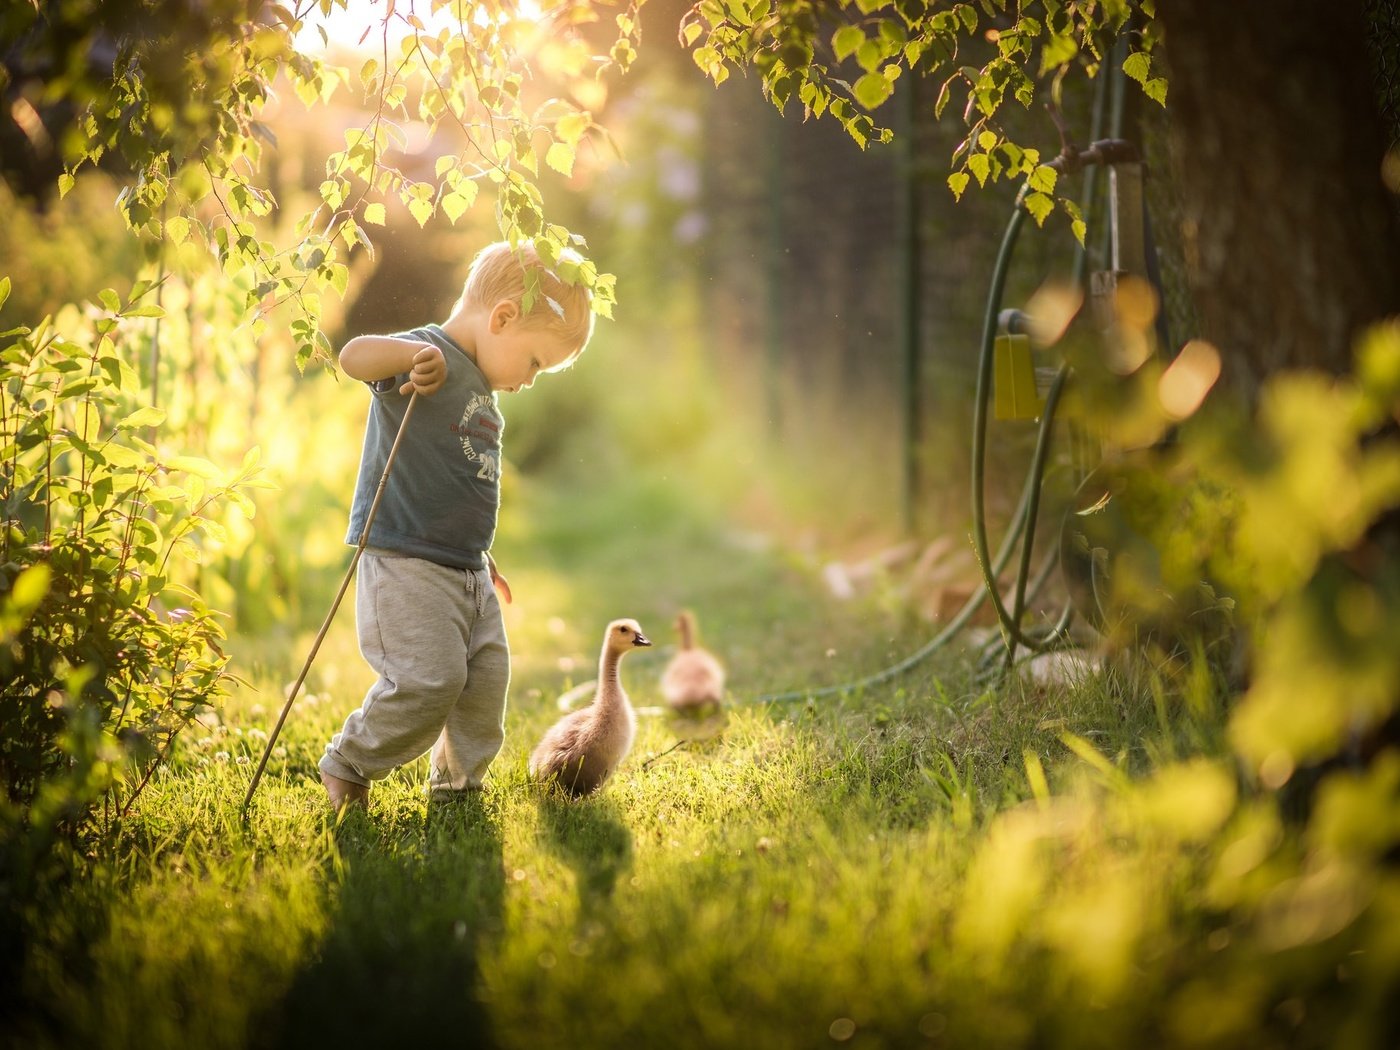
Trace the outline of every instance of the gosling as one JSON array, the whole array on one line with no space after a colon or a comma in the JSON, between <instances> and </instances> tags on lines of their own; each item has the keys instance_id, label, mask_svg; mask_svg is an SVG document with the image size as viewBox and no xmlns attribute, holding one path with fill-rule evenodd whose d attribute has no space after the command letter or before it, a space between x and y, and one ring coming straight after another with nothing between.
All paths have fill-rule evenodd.
<instances>
[{"instance_id":1,"label":"gosling","mask_svg":"<svg viewBox=\"0 0 1400 1050\"><path fill-rule=\"evenodd\" d=\"M688 718L701 719L717 714L722 705L725 682L725 671L713 653L696 644L694 617L688 612L682 612L677 619L675 625L680 638L679 650L664 671L661 680L661 691L664 699L674 713Z\"/></svg>"},{"instance_id":2,"label":"gosling","mask_svg":"<svg viewBox=\"0 0 1400 1050\"><path fill-rule=\"evenodd\" d=\"M597 687L592 703L567 714L548 730L530 756L529 771L532 778L542 783L553 780L567 793L575 798L592 794L604 786L631 748L636 731L636 716L620 681L619 666L622 656L634 649L652 645L634 619L620 619L608 624L601 652Z\"/></svg>"}]
</instances>

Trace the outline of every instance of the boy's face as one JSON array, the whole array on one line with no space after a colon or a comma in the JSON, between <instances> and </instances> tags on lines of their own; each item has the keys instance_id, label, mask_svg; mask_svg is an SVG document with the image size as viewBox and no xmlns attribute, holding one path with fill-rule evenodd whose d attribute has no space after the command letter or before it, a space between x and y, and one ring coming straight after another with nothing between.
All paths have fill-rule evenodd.
<instances>
[{"instance_id":1,"label":"boy's face","mask_svg":"<svg viewBox=\"0 0 1400 1050\"><path fill-rule=\"evenodd\" d=\"M515 392L531 387L538 374L560 368L576 356L576 349L560 336L546 329L523 323L517 304L507 301L494 307L488 318L487 330L477 340L477 363L493 391Z\"/></svg>"}]
</instances>

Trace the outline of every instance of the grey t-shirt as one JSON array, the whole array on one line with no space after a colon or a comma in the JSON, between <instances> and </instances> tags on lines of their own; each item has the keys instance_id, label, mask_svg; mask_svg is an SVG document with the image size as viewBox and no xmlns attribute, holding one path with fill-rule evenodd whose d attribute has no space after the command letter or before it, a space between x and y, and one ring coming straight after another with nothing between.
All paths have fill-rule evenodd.
<instances>
[{"instance_id":1,"label":"grey t-shirt","mask_svg":"<svg viewBox=\"0 0 1400 1050\"><path fill-rule=\"evenodd\" d=\"M437 325L429 325L393 336L429 342L441 348L448 369L445 385L429 397L420 397L406 428L370 532L368 546L464 569L482 569L493 540L499 505L499 471L503 420L493 393L475 362ZM346 542L358 545L368 512L411 397L398 392L408 375L366 384L373 391Z\"/></svg>"}]
</instances>

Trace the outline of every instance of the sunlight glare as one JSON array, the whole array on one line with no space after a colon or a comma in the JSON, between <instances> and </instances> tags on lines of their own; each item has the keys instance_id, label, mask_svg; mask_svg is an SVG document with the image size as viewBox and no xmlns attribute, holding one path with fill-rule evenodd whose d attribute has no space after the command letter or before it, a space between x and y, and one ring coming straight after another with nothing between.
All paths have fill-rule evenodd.
<instances>
[{"instance_id":1,"label":"sunlight glare","mask_svg":"<svg viewBox=\"0 0 1400 1050\"><path fill-rule=\"evenodd\" d=\"M319 4L314 4L303 18L303 25L294 38L294 46L303 53L350 52L367 53L399 48L402 40L416 32L408 17L416 17L423 25L422 33L435 37L443 29L452 30L467 21L483 27L492 22L502 25L510 21L537 22L544 18L543 0L504 0L499 5L482 3L478 0L447 0L438 4L428 0L345 0L344 5L336 4L327 15L323 13Z\"/></svg>"},{"instance_id":2,"label":"sunlight glare","mask_svg":"<svg viewBox=\"0 0 1400 1050\"><path fill-rule=\"evenodd\" d=\"M1040 286L1027 302L1026 312L1031 321L1031 333L1040 347L1052 346L1061 339L1083 304L1083 292L1078 286L1062 281L1050 280Z\"/></svg>"},{"instance_id":3,"label":"sunlight glare","mask_svg":"<svg viewBox=\"0 0 1400 1050\"><path fill-rule=\"evenodd\" d=\"M1178 356L1163 373L1158 384L1158 395L1164 411L1175 420L1183 420L1196 411L1220 375L1221 363L1218 351L1210 344L1201 340L1191 340L1182 349Z\"/></svg>"},{"instance_id":4,"label":"sunlight glare","mask_svg":"<svg viewBox=\"0 0 1400 1050\"><path fill-rule=\"evenodd\" d=\"M1158 297L1151 285L1143 279L1127 274L1120 276L1113 292L1113 312L1116 319L1111 336L1107 341L1107 366L1118 375L1130 375L1148 361L1155 351L1155 338L1152 327L1158 308Z\"/></svg>"},{"instance_id":5,"label":"sunlight glare","mask_svg":"<svg viewBox=\"0 0 1400 1050\"><path fill-rule=\"evenodd\" d=\"M1107 363L1109 368L1118 375L1127 376L1133 374L1153 355L1153 345L1146 332L1137 328L1124 326L1116 329L1107 343Z\"/></svg>"},{"instance_id":6,"label":"sunlight glare","mask_svg":"<svg viewBox=\"0 0 1400 1050\"><path fill-rule=\"evenodd\" d=\"M1114 309L1119 320L1124 326L1144 332L1151 326L1158 312L1158 296L1151 284L1140 278L1125 274L1119 280L1114 295Z\"/></svg>"},{"instance_id":7,"label":"sunlight glare","mask_svg":"<svg viewBox=\"0 0 1400 1050\"><path fill-rule=\"evenodd\" d=\"M1381 168L1382 180L1387 189L1394 194L1400 194L1400 146L1389 149L1383 158Z\"/></svg>"}]
</instances>

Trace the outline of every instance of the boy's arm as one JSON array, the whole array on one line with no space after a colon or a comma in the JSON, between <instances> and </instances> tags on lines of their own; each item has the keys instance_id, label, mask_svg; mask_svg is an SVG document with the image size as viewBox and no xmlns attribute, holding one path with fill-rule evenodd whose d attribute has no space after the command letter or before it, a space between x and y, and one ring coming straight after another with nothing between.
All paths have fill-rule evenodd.
<instances>
[{"instance_id":1,"label":"boy's arm","mask_svg":"<svg viewBox=\"0 0 1400 1050\"><path fill-rule=\"evenodd\" d=\"M339 357L341 369L352 378L367 382L375 382L408 373L409 379L399 387L399 393L406 394L415 391L426 396L435 393L446 381L446 363L439 348L423 341L382 336L357 336L345 344Z\"/></svg>"},{"instance_id":2,"label":"boy's arm","mask_svg":"<svg viewBox=\"0 0 1400 1050\"><path fill-rule=\"evenodd\" d=\"M512 600L512 593L506 578L499 573L493 557L488 551L485 556L492 581L495 588L506 604L510 604Z\"/></svg>"}]
</instances>

